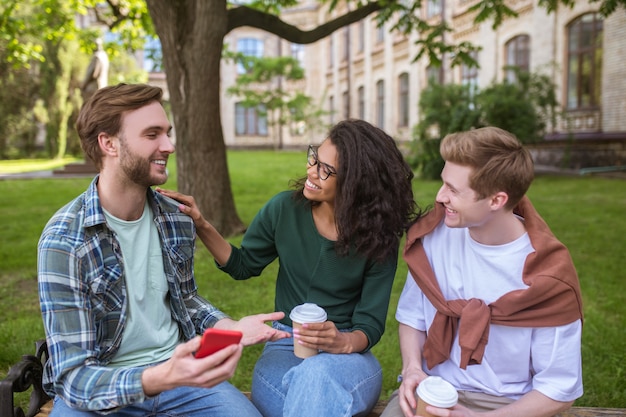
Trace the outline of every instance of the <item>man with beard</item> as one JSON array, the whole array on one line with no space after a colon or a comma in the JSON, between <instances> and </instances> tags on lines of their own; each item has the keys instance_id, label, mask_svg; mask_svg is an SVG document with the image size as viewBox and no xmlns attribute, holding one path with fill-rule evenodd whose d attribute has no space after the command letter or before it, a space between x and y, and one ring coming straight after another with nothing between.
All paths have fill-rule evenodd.
<instances>
[{"instance_id":1,"label":"man with beard","mask_svg":"<svg viewBox=\"0 0 626 417\"><path fill-rule=\"evenodd\" d=\"M77 130L85 153L100 171L87 190L56 213L45 227L38 245L38 273L40 302L50 356L44 371L44 388L54 399L53 416L95 416L104 412L114 416L170 415L210 416L261 416L252 404L226 380L233 375L244 346L290 336L286 333L273 329L264 322L283 318L283 313L258 314L235 321L198 295L194 274L195 227L191 218L179 211L177 203L153 191L150 186L166 183L168 158L175 150L170 138L171 126L162 105L162 89L153 86L120 84L98 90L84 105L78 117ZM208 327L239 330L243 333L243 341L201 359L193 356L200 344L200 335Z\"/></svg>"}]
</instances>

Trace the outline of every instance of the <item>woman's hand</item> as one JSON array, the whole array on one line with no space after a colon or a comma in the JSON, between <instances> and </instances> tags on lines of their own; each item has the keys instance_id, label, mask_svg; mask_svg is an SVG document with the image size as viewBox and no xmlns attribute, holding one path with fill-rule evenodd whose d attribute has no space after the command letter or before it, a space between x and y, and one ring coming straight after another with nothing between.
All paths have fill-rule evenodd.
<instances>
[{"instance_id":1,"label":"woman's hand","mask_svg":"<svg viewBox=\"0 0 626 417\"><path fill-rule=\"evenodd\" d=\"M199 227L205 223L206 221L202 215L195 200L193 196L186 195L172 190L169 190L158 187L154 190L165 196L173 199L181 203L179 206L179 210L184 213L190 216L193 220L196 227Z\"/></svg>"},{"instance_id":2,"label":"woman's hand","mask_svg":"<svg viewBox=\"0 0 626 417\"><path fill-rule=\"evenodd\" d=\"M362 331L358 330L350 332L340 332L332 321L328 321L321 323L305 323L299 329L293 328L294 343L298 343L306 347L317 349L330 353L346 353L361 352L367 347L368 343L367 337Z\"/></svg>"},{"instance_id":3,"label":"woman's hand","mask_svg":"<svg viewBox=\"0 0 626 417\"><path fill-rule=\"evenodd\" d=\"M177 192L156 187L155 191L165 196L173 199L179 202L179 210L183 213L189 215L192 219L196 227L196 231L197 235L214 258L219 265L225 265L231 255L232 249L228 241L225 240L212 224L207 221L202 215L196 202L194 197Z\"/></svg>"}]
</instances>

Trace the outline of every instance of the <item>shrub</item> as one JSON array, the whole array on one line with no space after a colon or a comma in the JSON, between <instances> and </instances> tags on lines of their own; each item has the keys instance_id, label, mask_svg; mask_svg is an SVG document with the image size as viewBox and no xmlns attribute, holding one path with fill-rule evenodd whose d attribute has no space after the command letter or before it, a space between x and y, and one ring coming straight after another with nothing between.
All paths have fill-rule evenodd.
<instances>
[{"instance_id":1,"label":"shrub","mask_svg":"<svg viewBox=\"0 0 626 417\"><path fill-rule=\"evenodd\" d=\"M534 143L540 140L544 128L532 102L528 100L519 85L515 84L511 84L506 83L493 84L481 92L477 98L478 103L481 108L485 124L491 126L496 126L515 134L522 143Z\"/></svg>"},{"instance_id":2,"label":"shrub","mask_svg":"<svg viewBox=\"0 0 626 417\"><path fill-rule=\"evenodd\" d=\"M415 126L409 154L407 158L408 163L415 169L418 176L427 179L438 179L443 167L443 161L439 154L439 145L442 138L449 133L459 131L468 130L474 127L480 127L480 112L476 110L472 98L472 92L469 86L450 84L443 85L431 82L428 87L424 89L420 97L419 107L422 115L421 121Z\"/></svg>"},{"instance_id":3,"label":"shrub","mask_svg":"<svg viewBox=\"0 0 626 417\"><path fill-rule=\"evenodd\" d=\"M548 127L555 125L557 103L554 83L548 77L544 75L523 71L516 67L513 67L515 82L493 83L477 95L476 101L481 110L483 120L486 125L496 126L514 133L522 143L535 143L542 140Z\"/></svg>"},{"instance_id":4,"label":"shrub","mask_svg":"<svg viewBox=\"0 0 626 417\"><path fill-rule=\"evenodd\" d=\"M415 126L409 153L407 160L416 171L416 175L425 179L438 179L444 163L439 154L439 146L441 139L449 133L463 131L485 126L496 126L509 131L516 135L522 143L534 143L541 140L549 127L555 124L557 103L554 85L547 76L529 73L513 68L516 78L515 82L492 83L484 90L474 94L470 86L451 84L443 85L432 83L423 91L420 97L419 107L421 112L421 121Z\"/></svg>"}]
</instances>

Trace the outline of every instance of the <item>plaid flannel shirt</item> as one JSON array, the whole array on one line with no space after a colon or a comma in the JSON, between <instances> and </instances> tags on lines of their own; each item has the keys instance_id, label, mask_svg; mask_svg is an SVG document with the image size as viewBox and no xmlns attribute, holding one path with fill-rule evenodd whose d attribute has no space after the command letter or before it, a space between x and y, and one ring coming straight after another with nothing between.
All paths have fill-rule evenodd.
<instances>
[{"instance_id":1,"label":"plaid flannel shirt","mask_svg":"<svg viewBox=\"0 0 626 417\"><path fill-rule=\"evenodd\" d=\"M41 236L38 247L38 274L40 302L50 357L44 370L44 388L51 396L60 395L70 406L82 409L112 411L122 406L145 400L140 376L145 367L119 368L106 367L120 347L127 315L124 264L120 247L115 235L107 225L96 188L97 176L85 192L62 208L50 219ZM148 197L161 242L164 270L169 286L169 297L172 316L179 326L182 338L187 341L227 316L198 295L194 275L195 228L190 217L180 212L177 204L148 188Z\"/></svg>"}]
</instances>

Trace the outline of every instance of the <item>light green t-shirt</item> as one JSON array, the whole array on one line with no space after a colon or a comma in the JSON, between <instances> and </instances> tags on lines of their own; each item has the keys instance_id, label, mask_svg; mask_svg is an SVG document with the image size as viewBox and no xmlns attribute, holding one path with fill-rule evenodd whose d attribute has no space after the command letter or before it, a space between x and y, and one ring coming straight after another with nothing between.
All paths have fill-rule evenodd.
<instances>
[{"instance_id":1,"label":"light green t-shirt","mask_svg":"<svg viewBox=\"0 0 626 417\"><path fill-rule=\"evenodd\" d=\"M162 254L158 232L153 220L154 216L147 202L141 218L134 221L125 221L115 217L105 210L104 212L109 226L115 233L122 251L124 263L123 268L127 291L127 303L128 313L121 345L110 365L114 367L142 366L169 359L175 347L180 341L180 335L177 323L172 319L168 297L168 284L164 272Z\"/></svg>"}]
</instances>

